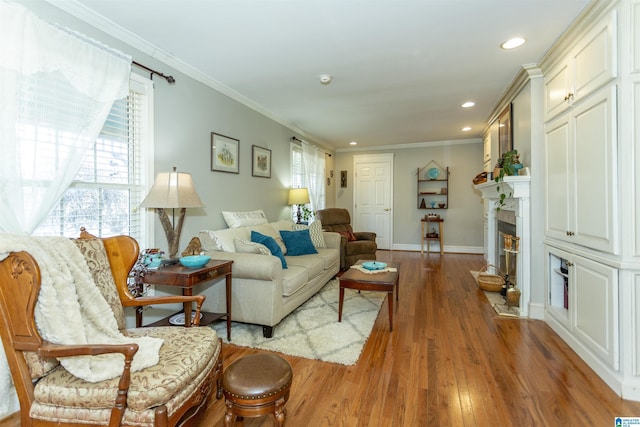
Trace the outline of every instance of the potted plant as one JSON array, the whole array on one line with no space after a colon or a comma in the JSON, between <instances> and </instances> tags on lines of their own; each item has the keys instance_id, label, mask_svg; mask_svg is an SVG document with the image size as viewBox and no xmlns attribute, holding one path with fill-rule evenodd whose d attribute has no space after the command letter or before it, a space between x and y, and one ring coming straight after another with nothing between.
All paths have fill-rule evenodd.
<instances>
[{"instance_id":1,"label":"potted plant","mask_svg":"<svg viewBox=\"0 0 640 427\"><path fill-rule=\"evenodd\" d=\"M494 172L494 181L498 184L504 181L504 176L513 176L517 175L519 170L523 167L519 160L519 156L518 151L514 149L503 153L501 157L498 160L497 166ZM498 185L495 190L499 192L498 206L495 208L498 212L505 204L505 200L507 197L511 197L511 193L507 194L501 190L504 186Z\"/></svg>"},{"instance_id":2,"label":"potted plant","mask_svg":"<svg viewBox=\"0 0 640 427\"><path fill-rule=\"evenodd\" d=\"M307 206L309 205L303 205L301 208L303 222L309 224L314 217L314 212Z\"/></svg>"}]
</instances>

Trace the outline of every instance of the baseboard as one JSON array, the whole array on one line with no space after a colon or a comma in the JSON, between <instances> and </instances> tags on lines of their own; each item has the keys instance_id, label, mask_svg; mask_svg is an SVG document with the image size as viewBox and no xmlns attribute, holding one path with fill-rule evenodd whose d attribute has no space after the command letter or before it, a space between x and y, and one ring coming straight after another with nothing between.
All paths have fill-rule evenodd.
<instances>
[{"instance_id":1,"label":"baseboard","mask_svg":"<svg viewBox=\"0 0 640 427\"><path fill-rule=\"evenodd\" d=\"M484 250L483 247L465 246L460 246L444 245L444 252L447 253L475 254L483 254ZM411 244L393 244L391 250L410 251L421 251L422 249L421 245ZM438 243L433 243L430 247L430 252L440 253L440 249ZM425 244L424 250L425 254L427 252L427 248Z\"/></svg>"},{"instance_id":2,"label":"baseboard","mask_svg":"<svg viewBox=\"0 0 640 427\"><path fill-rule=\"evenodd\" d=\"M545 318L545 309L544 304L536 303L530 303L529 306L528 318L533 319L540 320L544 320Z\"/></svg>"}]
</instances>

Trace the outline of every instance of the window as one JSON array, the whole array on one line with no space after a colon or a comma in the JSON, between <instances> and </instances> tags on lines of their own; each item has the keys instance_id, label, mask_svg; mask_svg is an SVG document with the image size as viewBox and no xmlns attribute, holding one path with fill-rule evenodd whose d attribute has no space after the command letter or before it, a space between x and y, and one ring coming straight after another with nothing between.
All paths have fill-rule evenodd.
<instances>
[{"instance_id":1,"label":"window","mask_svg":"<svg viewBox=\"0 0 640 427\"><path fill-rule=\"evenodd\" d=\"M303 146L296 144L291 144L291 188L308 188L311 203L304 206L312 211L325 208L324 167L324 151L310 144L305 143ZM297 220L292 210L292 218Z\"/></svg>"},{"instance_id":2,"label":"window","mask_svg":"<svg viewBox=\"0 0 640 427\"><path fill-rule=\"evenodd\" d=\"M76 238L81 227L85 227L90 233L99 236L106 236L122 234L130 235L140 242L146 241L147 236L145 211L137 209L145 195L146 184L151 179L148 172L153 160L151 149L152 86L151 81L132 74L129 96L115 102L97 140L85 156L73 182L45 220L39 225L33 234L46 235L61 235ZM47 149L55 150L60 148L53 138Z\"/></svg>"}]
</instances>

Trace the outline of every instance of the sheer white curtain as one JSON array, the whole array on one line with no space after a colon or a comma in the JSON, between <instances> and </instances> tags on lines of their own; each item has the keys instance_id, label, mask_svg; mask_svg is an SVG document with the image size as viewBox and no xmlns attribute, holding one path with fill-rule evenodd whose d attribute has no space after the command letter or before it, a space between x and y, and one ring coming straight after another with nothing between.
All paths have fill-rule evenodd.
<instances>
[{"instance_id":1,"label":"sheer white curtain","mask_svg":"<svg viewBox=\"0 0 640 427\"><path fill-rule=\"evenodd\" d=\"M0 1L0 109L0 214L0 231L29 233L33 231L69 185L79 169L83 156L99 133L114 101L127 95L131 58L104 46L81 35L45 22L19 4ZM12 384L4 351L0 348L0 417L19 408Z\"/></svg>"},{"instance_id":2,"label":"sheer white curtain","mask_svg":"<svg viewBox=\"0 0 640 427\"><path fill-rule=\"evenodd\" d=\"M35 229L74 178L84 155L99 133L114 101L127 95L131 62L131 58L74 32L44 22L19 4L0 1L0 88L0 101L2 106L0 120L0 231L31 233ZM43 149L43 141L49 148L53 144L57 149Z\"/></svg>"},{"instance_id":3,"label":"sheer white curtain","mask_svg":"<svg viewBox=\"0 0 640 427\"><path fill-rule=\"evenodd\" d=\"M302 141L302 148L305 179L309 192L311 208L314 212L325 207L325 154L323 150L311 144Z\"/></svg>"}]
</instances>

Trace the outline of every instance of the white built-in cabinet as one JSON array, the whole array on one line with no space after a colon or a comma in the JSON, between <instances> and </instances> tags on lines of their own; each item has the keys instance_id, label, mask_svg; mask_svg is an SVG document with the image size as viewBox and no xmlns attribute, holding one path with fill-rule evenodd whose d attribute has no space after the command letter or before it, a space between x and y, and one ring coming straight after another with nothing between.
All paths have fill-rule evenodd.
<instances>
[{"instance_id":1,"label":"white built-in cabinet","mask_svg":"<svg viewBox=\"0 0 640 427\"><path fill-rule=\"evenodd\" d=\"M640 0L600 0L592 3L578 23L542 62L544 99L543 179L545 278L545 320L587 363L606 383L625 399L640 400L640 279L640 225L639 175L640 90L633 90L640 86Z\"/></svg>"},{"instance_id":2,"label":"white built-in cabinet","mask_svg":"<svg viewBox=\"0 0 640 427\"><path fill-rule=\"evenodd\" d=\"M554 321L563 326L559 333L564 338L575 339L604 364L614 370L619 368L618 281L618 273L617 269L565 250L547 245L546 267L549 295L547 310L548 315L553 317ZM578 353L584 353L579 348Z\"/></svg>"},{"instance_id":3,"label":"white built-in cabinet","mask_svg":"<svg viewBox=\"0 0 640 427\"><path fill-rule=\"evenodd\" d=\"M558 239L614 254L618 252L616 210L617 175L616 102L616 84L610 84L587 96L545 126L544 164L546 235Z\"/></svg>"},{"instance_id":4,"label":"white built-in cabinet","mask_svg":"<svg viewBox=\"0 0 640 427\"><path fill-rule=\"evenodd\" d=\"M582 100L595 90L607 83L617 76L617 15L614 10L598 22L554 68L545 73L545 120L549 120Z\"/></svg>"}]
</instances>

